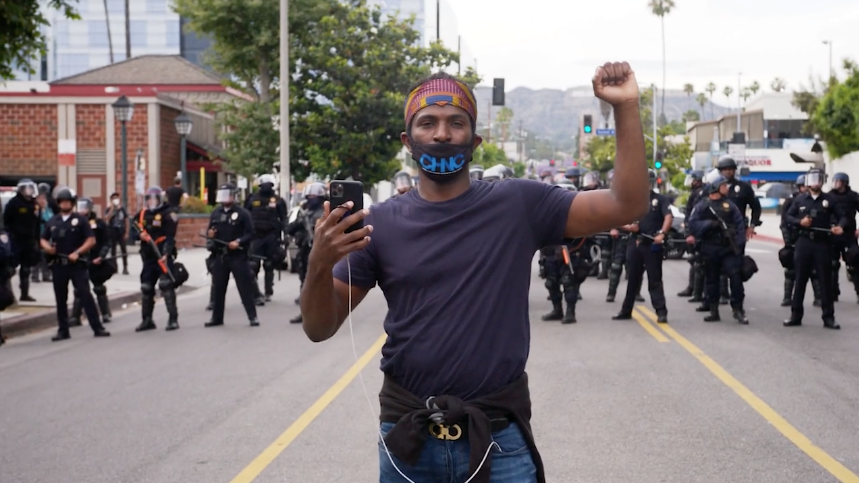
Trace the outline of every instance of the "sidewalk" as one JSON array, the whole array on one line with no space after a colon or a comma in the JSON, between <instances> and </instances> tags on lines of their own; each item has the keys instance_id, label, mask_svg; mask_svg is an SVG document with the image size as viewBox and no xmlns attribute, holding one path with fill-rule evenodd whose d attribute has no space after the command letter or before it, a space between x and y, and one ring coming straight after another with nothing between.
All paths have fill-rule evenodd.
<instances>
[{"instance_id":1,"label":"sidewalk","mask_svg":"<svg viewBox=\"0 0 859 483\"><path fill-rule=\"evenodd\" d=\"M761 216L762 225L756 228L756 240L774 243L783 244L783 239L780 227L781 217L772 211L768 212L765 211Z\"/></svg>"},{"instance_id":2,"label":"sidewalk","mask_svg":"<svg viewBox=\"0 0 859 483\"><path fill-rule=\"evenodd\" d=\"M30 294L37 302L19 302L0 313L0 326L5 336L12 336L56 326L56 303L52 283L46 282L36 283L30 282ZM112 311L117 311L125 306L141 300L139 276L142 268L142 263L137 246L128 246L128 267L129 275L122 275L122 260L117 258L118 272L106 283ZM203 287L208 287L210 282L206 267L205 261L209 254L207 250L201 248L179 249L177 261L184 264L189 273L189 279L176 293L181 294ZM12 278L11 284L16 300L20 295L20 287L17 275ZM70 284L68 302L70 312L73 299L72 288Z\"/></svg>"}]
</instances>

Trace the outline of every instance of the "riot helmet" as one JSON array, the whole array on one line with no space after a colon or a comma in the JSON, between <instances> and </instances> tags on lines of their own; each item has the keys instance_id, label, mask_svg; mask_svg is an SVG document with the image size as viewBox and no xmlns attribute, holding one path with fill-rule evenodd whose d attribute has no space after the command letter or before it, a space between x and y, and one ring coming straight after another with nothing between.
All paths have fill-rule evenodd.
<instances>
[{"instance_id":1,"label":"riot helmet","mask_svg":"<svg viewBox=\"0 0 859 483\"><path fill-rule=\"evenodd\" d=\"M484 175L484 168L479 165L474 165L470 167L469 172L471 179L479 180L483 179Z\"/></svg>"},{"instance_id":2,"label":"riot helmet","mask_svg":"<svg viewBox=\"0 0 859 483\"><path fill-rule=\"evenodd\" d=\"M806 185L811 191L818 192L822 189L822 187L826 180L825 174L821 169L817 168L811 168L806 174Z\"/></svg>"},{"instance_id":3,"label":"riot helmet","mask_svg":"<svg viewBox=\"0 0 859 483\"><path fill-rule=\"evenodd\" d=\"M569 180L565 180L560 182L557 185L569 191L578 191L577 187L570 181Z\"/></svg>"},{"instance_id":4,"label":"riot helmet","mask_svg":"<svg viewBox=\"0 0 859 483\"><path fill-rule=\"evenodd\" d=\"M843 172L838 172L833 175L832 180L832 186L834 190L838 191L845 190L849 188L849 175Z\"/></svg>"},{"instance_id":5,"label":"riot helmet","mask_svg":"<svg viewBox=\"0 0 859 483\"><path fill-rule=\"evenodd\" d=\"M736 161L730 156L724 156L720 158L717 164L717 168L721 174L729 180L735 179L736 175L737 165Z\"/></svg>"},{"instance_id":6,"label":"riot helmet","mask_svg":"<svg viewBox=\"0 0 859 483\"><path fill-rule=\"evenodd\" d=\"M319 182L313 182L305 187L303 192L306 202L306 209L311 210L315 210L322 207L325 199L326 193L325 185Z\"/></svg>"},{"instance_id":7,"label":"riot helmet","mask_svg":"<svg viewBox=\"0 0 859 483\"><path fill-rule=\"evenodd\" d=\"M38 184L38 194L47 196L50 192L51 191L49 183L45 183L43 182Z\"/></svg>"},{"instance_id":8,"label":"riot helmet","mask_svg":"<svg viewBox=\"0 0 859 483\"><path fill-rule=\"evenodd\" d=\"M216 202L227 205L231 205L235 201L235 197L237 189L233 183L225 183L220 185L217 191L216 196Z\"/></svg>"},{"instance_id":9,"label":"riot helmet","mask_svg":"<svg viewBox=\"0 0 859 483\"><path fill-rule=\"evenodd\" d=\"M165 201L164 191L158 186L153 186L148 188L145 194L145 202L147 210L155 210L159 208Z\"/></svg>"},{"instance_id":10,"label":"riot helmet","mask_svg":"<svg viewBox=\"0 0 859 483\"><path fill-rule=\"evenodd\" d=\"M580 178L584 173L582 169L578 167L570 167L565 172L565 177L578 187L580 184Z\"/></svg>"},{"instance_id":11,"label":"riot helmet","mask_svg":"<svg viewBox=\"0 0 859 483\"><path fill-rule=\"evenodd\" d=\"M695 182L703 182L704 174L702 170L692 170L686 177L683 185L687 188L691 188Z\"/></svg>"},{"instance_id":12,"label":"riot helmet","mask_svg":"<svg viewBox=\"0 0 859 483\"><path fill-rule=\"evenodd\" d=\"M590 189L595 189L599 188L600 180L600 173L597 171L592 171L585 174L582 181L582 187Z\"/></svg>"},{"instance_id":13,"label":"riot helmet","mask_svg":"<svg viewBox=\"0 0 859 483\"><path fill-rule=\"evenodd\" d=\"M728 180L724 176L718 175L709 183L707 188L708 194L712 194L719 193L722 186L727 184Z\"/></svg>"},{"instance_id":14,"label":"riot helmet","mask_svg":"<svg viewBox=\"0 0 859 483\"><path fill-rule=\"evenodd\" d=\"M491 182L499 181L505 178L504 173L500 165L496 165L487 169L483 174L483 180Z\"/></svg>"},{"instance_id":15,"label":"riot helmet","mask_svg":"<svg viewBox=\"0 0 859 483\"><path fill-rule=\"evenodd\" d=\"M799 175L797 178L796 182L796 186L799 187L803 187L806 185L805 176L806 175Z\"/></svg>"},{"instance_id":16,"label":"riot helmet","mask_svg":"<svg viewBox=\"0 0 859 483\"><path fill-rule=\"evenodd\" d=\"M18 193L29 199L35 198L39 194L38 187L32 180L28 178L24 178L19 181L16 189Z\"/></svg>"},{"instance_id":17,"label":"riot helmet","mask_svg":"<svg viewBox=\"0 0 859 483\"><path fill-rule=\"evenodd\" d=\"M260 193L269 196L274 193L274 187L276 183L275 177L271 174L263 174L257 178L257 183L259 187Z\"/></svg>"},{"instance_id":18,"label":"riot helmet","mask_svg":"<svg viewBox=\"0 0 859 483\"><path fill-rule=\"evenodd\" d=\"M76 206L76 212L86 217L90 217L92 213L93 204L93 200L88 197L82 197L77 199Z\"/></svg>"},{"instance_id":19,"label":"riot helmet","mask_svg":"<svg viewBox=\"0 0 859 483\"><path fill-rule=\"evenodd\" d=\"M76 193L74 190L66 186L57 186L54 191L54 197L60 208L63 213L70 213L75 207L75 203L77 198ZM64 210L64 206L69 208Z\"/></svg>"},{"instance_id":20,"label":"riot helmet","mask_svg":"<svg viewBox=\"0 0 859 483\"><path fill-rule=\"evenodd\" d=\"M393 176L392 182L397 193L402 194L411 190L414 186L413 178L408 172L404 171L400 171Z\"/></svg>"}]
</instances>

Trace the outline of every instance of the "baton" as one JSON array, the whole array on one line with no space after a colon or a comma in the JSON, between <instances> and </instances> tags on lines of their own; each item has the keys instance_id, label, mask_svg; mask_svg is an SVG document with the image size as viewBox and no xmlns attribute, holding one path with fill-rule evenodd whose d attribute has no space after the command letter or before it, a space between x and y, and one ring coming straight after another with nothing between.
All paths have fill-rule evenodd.
<instances>
[{"instance_id":1,"label":"baton","mask_svg":"<svg viewBox=\"0 0 859 483\"><path fill-rule=\"evenodd\" d=\"M132 221L131 226L133 227L141 234L145 233L149 235L149 239L148 243L152 248L156 254L158 258L158 262L157 262L163 273L167 274L168 276L175 285L176 281L173 275L167 266L166 262L162 262L163 255L152 237L136 223Z\"/></svg>"},{"instance_id":2,"label":"baton","mask_svg":"<svg viewBox=\"0 0 859 483\"><path fill-rule=\"evenodd\" d=\"M247 254L248 257L251 258L263 260L267 260L267 257L262 256L253 254ZM204 245L195 244L191 245L194 247L201 248L207 248L208 250L208 247ZM212 239L206 238L217 243L224 243L222 244L228 245L228 244L219 240Z\"/></svg>"}]
</instances>

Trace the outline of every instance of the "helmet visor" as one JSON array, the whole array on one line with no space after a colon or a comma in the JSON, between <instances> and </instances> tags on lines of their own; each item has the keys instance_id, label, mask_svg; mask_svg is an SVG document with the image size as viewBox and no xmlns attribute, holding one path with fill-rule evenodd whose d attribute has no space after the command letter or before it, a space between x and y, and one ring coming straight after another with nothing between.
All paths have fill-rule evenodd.
<instances>
[{"instance_id":1,"label":"helmet visor","mask_svg":"<svg viewBox=\"0 0 859 483\"><path fill-rule=\"evenodd\" d=\"M394 178L394 183L395 189L399 190L404 189L410 188L412 185L412 181L410 177L405 175L401 175Z\"/></svg>"},{"instance_id":2,"label":"helmet visor","mask_svg":"<svg viewBox=\"0 0 859 483\"><path fill-rule=\"evenodd\" d=\"M598 172L592 171L594 172L589 172L584 176L583 183L585 186L589 186L598 185L600 181L600 177Z\"/></svg>"},{"instance_id":3,"label":"helmet visor","mask_svg":"<svg viewBox=\"0 0 859 483\"><path fill-rule=\"evenodd\" d=\"M824 177L823 173L819 172L810 172L806 174L806 185L810 187L814 187L818 188L822 187L824 181Z\"/></svg>"},{"instance_id":4,"label":"helmet visor","mask_svg":"<svg viewBox=\"0 0 859 483\"><path fill-rule=\"evenodd\" d=\"M216 203L229 203L233 202L232 190L228 189L218 189L216 195Z\"/></svg>"},{"instance_id":5,"label":"helmet visor","mask_svg":"<svg viewBox=\"0 0 859 483\"><path fill-rule=\"evenodd\" d=\"M78 200L76 204L76 211L80 214L84 215L88 215L90 210L89 204L87 201L83 200Z\"/></svg>"}]
</instances>

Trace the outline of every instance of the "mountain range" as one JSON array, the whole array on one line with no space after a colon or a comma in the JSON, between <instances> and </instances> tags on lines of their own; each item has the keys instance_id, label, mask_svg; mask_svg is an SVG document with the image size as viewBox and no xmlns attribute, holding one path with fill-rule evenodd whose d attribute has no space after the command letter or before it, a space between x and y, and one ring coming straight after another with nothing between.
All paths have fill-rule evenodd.
<instances>
[{"instance_id":1,"label":"mountain range","mask_svg":"<svg viewBox=\"0 0 859 483\"><path fill-rule=\"evenodd\" d=\"M599 100L595 97L591 86L582 86L565 90L551 89L542 89L536 90L519 87L505 93L505 105L513 111L513 128L518 130L520 126L525 130L539 136L546 137L558 142L575 137L579 130L582 119L585 114L592 114L595 129L603 127L604 121L601 113ZM690 110L695 110L701 113L701 106L696 103L694 96L689 97L681 90L665 90L665 115L669 121L681 121L683 113ZM485 126L488 119L487 109L491 109L491 115L493 119L502 106L490 106L492 97L492 88L488 86L476 86L475 92L478 114L477 126ZM704 108L705 114L704 119L714 119L730 113L731 109L708 101ZM661 100L661 93L658 93L657 105ZM645 131L649 130L650 126L645 126Z\"/></svg>"}]
</instances>

